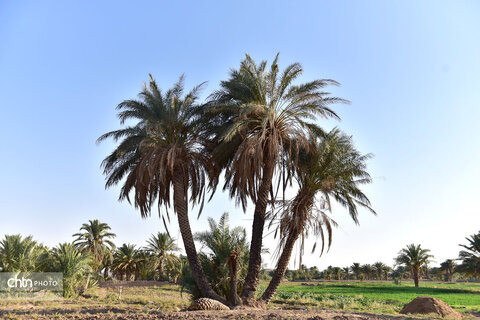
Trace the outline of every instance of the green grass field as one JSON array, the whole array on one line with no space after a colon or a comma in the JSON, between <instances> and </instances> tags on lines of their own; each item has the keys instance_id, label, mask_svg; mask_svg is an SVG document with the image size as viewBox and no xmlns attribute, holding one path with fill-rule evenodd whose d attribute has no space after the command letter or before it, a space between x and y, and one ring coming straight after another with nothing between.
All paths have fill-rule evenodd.
<instances>
[{"instance_id":1,"label":"green grass field","mask_svg":"<svg viewBox=\"0 0 480 320\"><path fill-rule=\"evenodd\" d=\"M309 307L320 307L386 313L394 313L399 311L404 305L416 297L424 295L439 298L457 310L463 312L480 311L480 283L441 283L425 282L420 284L420 288L415 288L411 282L404 282L398 285L391 282L310 282L308 286L297 282L283 282L272 302L273 305L303 305Z\"/></svg>"}]
</instances>

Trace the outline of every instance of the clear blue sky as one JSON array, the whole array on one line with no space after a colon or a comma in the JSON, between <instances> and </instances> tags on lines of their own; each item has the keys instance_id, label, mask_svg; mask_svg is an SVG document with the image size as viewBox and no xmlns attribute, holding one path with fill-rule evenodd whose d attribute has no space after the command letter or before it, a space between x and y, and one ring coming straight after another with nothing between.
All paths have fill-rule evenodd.
<instances>
[{"instance_id":1,"label":"clear blue sky","mask_svg":"<svg viewBox=\"0 0 480 320\"><path fill-rule=\"evenodd\" d=\"M342 87L334 89L335 94L352 101L352 105L335 107L342 118L341 122L321 122L326 127L336 126L353 135L359 150L376 154L369 167L375 183L366 190L379 214L376 218L363 211L360 217L361 227L356 227L340 209L333 214L342 226L335 231L332 250L320 259L315 255L306 255L304 262L324 268L330 264L344 266L354 261L369 263L381 260L389 264L400 248L409 243L419 243L432 250L437 262L456 257L464 237L479 231L480 131L480 2L474 1L268 1L264 2L232 1L4 1L0 2L0 165L0 235L17 233L30 234L48 246L69 240L83 222L96 218L109 223L117 234L116 243L130 242L142 245L150 234L163 229L157 216L144 220L126 203L117 203L118 188L105 191L100 162L113 148L112 143L95 144L96 137L119 126L114 107L123 100L135 97L151 72L162 87L167 88L184 72L187 77L187 88L207 80L206 96L248 52L256 59L272 59L279 51L281 66L297 61L304 65L304 81L316 78L332 78L342 83ZM207 216L218 217L225 209L231 212L233 224L243 224L250 230L252 205L245 215L226 196L218 193L198 222L192 217L193 230L204 230ZM172 234L178 235L176 224L171 223ZM273 240L266 243L273 249Z\"/></svg>"}]
</instances>

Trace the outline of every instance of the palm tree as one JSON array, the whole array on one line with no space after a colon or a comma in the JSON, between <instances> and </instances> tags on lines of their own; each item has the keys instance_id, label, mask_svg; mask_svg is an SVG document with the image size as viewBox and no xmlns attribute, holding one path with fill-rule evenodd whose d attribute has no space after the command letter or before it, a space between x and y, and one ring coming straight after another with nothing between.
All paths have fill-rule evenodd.
<instances>
[{"instance_id":1,"label":"palm tree","mask_svg":"<svg viewBox=\"0 0 480 320\"><path fill-rule=\"evenodd\" d=\"M53 269L58 272L63 272L64 297L73 297L76 293L87 280L85 275L90 272L93 259L90 253L85 254L81 252L82 251L72 244L66 243L62 243L52 250L52 259Z\"/></svg>"},{"instance_id":2,"label":"palm tree","mask_svg":"<svg viewBox=\"0 0 480 320\"><path fill-rule=\"evenodd\" d=\"M458 267L458 271L466 273L466 274L480 278L480 230L478 233L473 235L469 238L467 237L468 245L459 245L467 250L462 250L459 254L459 260L463 261Z\"/></svg>"},{"instance_id":3,"label":"palm tree","mask_svg":"<svg viewBox=\"0 0 480 320\"><path fill-rule=\"evenodd\" d=\"M159 276L159 280L164 279L164 269L178 262L178 258L172 253L179 250L176 244L174 239L172 239L168 233L162 233L160 232L156 235L152 235L150 239L147 241L148 245L146 249L148 252L152 253L155 258L155 263L156 263Z\"/></svg>"},{"instance_id":4,"label":"palm tree","mask_svg":"<svg viewBox=\"0 0 480 320\"><path fill-rule=\"evenodd\" d=\"M361 270L364 275L366 280L371 280L372 278L373 272L374 274L374 269L372 265L368 264L365 264L361 266Z\"/></svg>"},{"instance_id":5,"label":"palm tree","mask_svg":"<svg viewBox=\"0 0 480 320\"><path fill-rule=\"evenodd\" d=\"M342 272L342 268L338 267L334 267L333 269L333 273L337 281L341 280Z\"/></svg>"},{"instance_id":6,"label":"palm tree","mask_svg":"<svg viewBox=\"0 0 480 320\"><path fill-rule=\"evenodd\" d=\"M384 263L380 262L377 262L373 264L373 268L375 272L377 280L381 280L384 273L385 268L387 267Z\"/></svg>"},{"instance_id":7,"label":"palm tree","mask_svg":"<svg viewBox=\"0 0 480 320\"><path fill-rule=\"evenodd\" d=\"M114 252L114 260L112 266L114 275L123 280L130 281L132 280L133 276L137 275L138 267L139 263L142 261L142 257L139 256L139 252L134 244L124 244Z\"/></svg>"},{"instance_id":8,"label":"palm tree","mask_svg":"<svg viewBox=\"0 0 480 320\"><path fill-rule=\"evenodd\" d=\"M193 204L204 203L206 171L210 160L202 145L202 130L198 118L199 109L196 103L202 83L184 96L183 75L171 89L162 94L151 74L149 86L144 85L138 100L126 100L118 105L119 112L118 116L122 125L128 120L138 121L134 125L102 135L98 140L99 142L109 138L121 141L114 151L103 162L104 173L107 177L106 188L119 184L125 178L119 199L127 199L130 203L130 192L134 190L134 206L139 209L142 217L149 216L156 201L159 209L164 205L167 218L169 219L168 209L171 197L170 192L173 187L173 209L176 214L185 249L194 278L203 296L216 299L221 299L211 288L203 271L197 254L188 216L188 207L189 197ZM160 212L165 225L165 215Z\"/></svg>"},{"instance_id":9,"label":"palm tree","mask_svg":"<svg viewBox=\"0 0 480 320\"><path fill-rule=\"evenodd\" d=\"M18 234L16 235L5 235L4 239L0 241L0 272L36 272L44 270L48 261L48 251L46 247L38 243L30 236L23 238Z\"/></svg>"},{"instance_id":10,"label":"palm tree","mask_svg":"<svg viewBox=\"0 0 480 320\"><path fill-rule=\"evenodd\" d=\"M80 229L80 232L73 235L77 239L73 242L76 248L85 253L91 253L94 261L94 272L99 272L103 262L106 259L105 255L110 255L115 246L111 239L117 236L114 233L110 232L111 228L107 223L103 223L96 219L83 224Z\"/></svg>"},{"instance_id":11,"label":"palm tree","mask_svg":"<svg viewBox=\"0 0 480 320\"><path fill-rule=\"evenodd\" d=\"M241 303L238 293L238 282L244 279L248 260L248 245L246 241L246 230L242 227L230 228L229 219L229 215L225 211L220 218L218 224L211 218L208 219L209 225L209 230L195 234L195 240L199 241L204 249L207 249L207 253L204 257L206 274L210 274L211 282L220 294L227 297L230 305L237 305Z\"/></svg>"},{"instance_id":12,"label":"palm tree","mask_svg":"<svg viewBox=\"0 0 480 320\"><path fill-rule=\"evenodd\" d=\"M419 280L421 267L430 262L433 257L430 253L429 255L430 250L426 249L422 249L420 244L416 245L410 244L400 251L398 255L395 260L397 265L403 265L409 269L414 279L415 287L419 287Z\"/></svg>"},{"instance_id":13,"label":"palm tree","mask_svg":"<svg viewBox=\"0 0 480 320\"><path fill-rule=\"evenodd\" d=\"M384 276L384 280L388 280L388 276L390 272L391 273L393 271L392 268L387 265L385 265L383 271Z\"/></svg>"},{"instance_id":14,"label":"palm tree","mask_svg":"<svg viewBox=\"0 0 480 320\"><path fill-rule=\"evenodd\" d=\"M349 280L350 278L350 271L351 271L350 267L347 266L347 267L342 268L345 278L345 280Z\"/></svg>"},{"instance_id":15,"label":"palm tree","mask_svg":"<svg viewBox=\"0 0 480 320\"><path fill-rule=\"evenodd\" d=\"M351 267L350 267L355 276L355 278L356 280L360 280L361 268L361 267L360 263L353 263Z\"/></svg>"},{"instance_id":16,"label":"palm tree","mask_svg":"<svg viewBox=\"0 0 480 320\"><path fill-rule=\"evenodd\" d=\"M330 246L332 238L332 227L337 224L329 218L326 212L331 211L331 203L334 199L338 204L347 208L352 219L358 224L358 216L357 205L364 207L375 213L371 207L368 199L359 188L361 184L365 184L371 181L370 177L366 171L366 161L371 155L361 155L353 146L351 138L334 129L323 138L312 142L307 152L299 153L300 158L294 174L299 187L298 193L293 199L282 206L278 212L280 241L279 246L282 250L272 279L261 299L268 303L278 287L288 265L295 242L300 238L300 247L302 252L304 243L310 232L316 236L320 236L322 243L321 252L323 253L325 240L324 233L325 227L328 237L328 246ZM275 214L271 219L276 220Z\"/></svg>"},{"instance_id":17,"label":"palm tree","mask_svg":"<svg viewBox=\"0 0 480 320\"><path fill-rule=\"evenodd\" d=\"M345 101L331 96L323 90L327 85L338 85L334 80L323 79L297 85L292 84L301 74L303 70L300 64L296 63L290 65L280 74L278 64L278 54L268 70L266 60L258 64L247 54L239 69L231 71L229 79L220 83L221 88L209 97L209 119L217 146L213 151L217 175L212 184L216 185L220 172L225 168L225 184L224 189L229 188L231 196L236 198L245 210L247 198L251 198L255 205L248 272L241 297L246 301L252 299L257 288L261 266L262 241L268 201L275 170L281 171L291 166L292 162L288 154L294 154L303 146L307 144L308 137L312 131L322 131L319 127L309 121L319 116L324 118L339 117L327 106L333 103Z\"/></svg>"},{"instance_id":18,"label":"palm tree","mask_svg":"<svg viewBox=\"0 0 480 320\"><path fill-rule=\"evenodd\" d=\"M445 281L450 282L452 281L454 271L455 271L456 264L453 259L448 259L443 262L442 262L440 266L440 270L445 271Z\"/></svg>"}]
</instances>

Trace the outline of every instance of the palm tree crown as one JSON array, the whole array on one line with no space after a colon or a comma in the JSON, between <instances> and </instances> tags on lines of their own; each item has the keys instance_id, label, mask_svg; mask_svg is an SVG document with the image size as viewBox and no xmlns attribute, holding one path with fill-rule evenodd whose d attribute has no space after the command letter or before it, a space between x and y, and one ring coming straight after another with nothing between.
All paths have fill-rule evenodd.
<instances>
[{"instance_id":1,"label":"palm tree crown","mask_svg":"<svg viewBox=\"0 0 480 320\"><path fill-rule=\"evenodd\" d=\"M99 220L95 219L81 225L80 232L73 235L76 239L74 242L75 246L82 251L91 253L96 264L95 269L98 271L104 259L106 254L111 255L111 251L115 248L115 246L111 239L117 236L114 233L110 232L111 228L108 224L100 222Z\"/></svg>"},{"instance_id":2,"label":"palm tree crown","mask_svg":"<svg viewBox=\"0 0 480 320\"><path fill-rule=\"evenodd\" d=\"M172 253L179 250L175 242L175 240L170 237L169 234L160 232L155 235L152 235L147 242L147 252L149 252L153 255L159 274L159 280L162 280L164 276L164 272L165 268L170 268L176 263L178 263L178 258Z\"/></svg>"}]
</instances>

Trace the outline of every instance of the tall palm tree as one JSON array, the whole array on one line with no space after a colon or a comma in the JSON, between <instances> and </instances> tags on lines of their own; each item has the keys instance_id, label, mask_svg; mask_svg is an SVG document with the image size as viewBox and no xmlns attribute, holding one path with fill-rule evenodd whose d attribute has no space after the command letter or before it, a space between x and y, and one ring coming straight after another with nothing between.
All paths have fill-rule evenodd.
<instances>
[{"instance_id":1,"label":"tall palm tree","mask_svg":"<svg viewBox=\"0 0 480 320\"><path fill-rule=\"evenodd\" d=\"M354 147L351 138L334 129L323 138L314 140L309 147L308 152L299 153L300 158L295 172L295 177L299 187L297 195L278 210L278 215L271 218L275 221L279 217L279 226L280 242L279 246L282 250L274 274L268 287L262 296L261 300L268 303L277 289L288 265L293 248L297 240L300 240L300 247L303 251L304 239L308 237L310 232L321 238L322 243L321 252L323 252L325 240L324 233L325 228L328 236L328 246L330 246L332 238L332 227L337 224L328 217L327 212L331 212L331 202L335 201L342 206L346 207L353 221L358 224L358 215L357 206L364 207L375 213L370 204L369 200L360 189L360 185L372 182L366 170L366 161L372 156L360 154Z\"/></svg>"},{"instance_id":2,"label":"tall palm tree","mask_svg":"<svg viewBox=\"0 0 480 320\"><path fill-rule=\"evenodd\" d=\"M466 238L469 244L463 245L459 245L465 249L459 252L459 259L463 262L458 267L459 271L475 277L480 278L480 230L478 233Z\"/></svg>"},{"instance_id":3,"label":"tall palm tree","mask_svg":"<svg viewBox=\"0 0 480 320\"><path fill-rule=\"evenodd\" d=\"M231 70L229 79L220 83L221 88L211 95L208 103L210 116L208 119L216 136L215 140L218 144L213 153L215 158L217 178L213 178L213 186L218 182L218 174L225 168L225 186L244 208L249 197L255 204L248 271L242 294L244 300L252 299L257 288L261 266L262 242L268 201L276 168L279 171L292 165L290 154L295 154L301 147L306 145L311 131L322 131L319 127L309 121L319 116L339 118L328 106L333 103L345 101L331 96L323 89L328 85L338 85L335 81L326 79L316 80L302 84L293 84L304 71L299 63L290 64L283 72L278 71L278 54L268 70L266 60L258 64L247 54L239 69Z\"/></svg>"},{"instance_id":4,"label":"tall palm tree","mask_svg":"<svg viewBox=\"0 0 480 320\"><path fill-rule=\"evenodd\" d=\"M351 267L350 267L354 275L356 280L360 280L361 271L361 267L360 263L353 263Z\"/></svg>"},{"instance_id":5,"label":"tall palm tree","mask_svg":"<svg viewBox=\"0 0 480 320\"><path fill-rule=\"evenodd\" d=\"M31 236L23 237L19 234L15 235L5 235L4 239L0 241L0 272L36 272L44 270L46 266L48 258L48 251L46 247L38 243Z\"/></svg>"},{"instance_id":6,"label":"tall palm tree","mask_svg":"<svg viewBox=\"0 0 480 320\"><path fill-rule=\"evenodd\" d=\"M146 242L148 243L146 250L154 256L159 276L159 280L163 280L165 275L164 274L164 270L173 264L178 263L178 258L172 253L179 250L176 244L174 239L170 237L169 233L162 233L160 232L156 235L152 235L150 239Z\"/></svg>"},{"instance_id":7,"label":"tall palm tree","mask_svg":"<svg viewBox=\"0 0 480 320\"><path fill-rule=\"evenodd\" d=\"M228 298L229 305L237 305L241 302L238 293L238 282L243 280L245 276L248 258L248 244L246 240L246 230L242 227L230 228L229 219L229 215L225 211L220 218L217 224L213 218L208 218L209 226L209 230L195 234L195 239L201 243L203 248L207 250L205 257L207 274L211 275L213 285L217 288L217 292Z\"/></svg>"},{"instance_id":8,"label":"tall palm tree","mask_svg":"<svg viewBox=\"0 0 480 320\"><path fill-rule=\"evenodd\" d=\"M416 245L411 243L401 250L395 260L396 264L405 266L409 269L414 279L415 287L419 287L419 282L420 272L421 268L426 264L430 262L433 257L430 253L429 255L430 250L426 249L422 249L420 244Z\"/></svg>"},{"instance_id":9,"label":"tall palm tree","mask_svg":"<svg viewBox=\"0 0 480 320\"><path fill-rule=\"evenodd\" d=\"M171 200L171 191L173 187L173 209L177 215L179 227L190 266L195 280L204 297L220 299L209 284L199 261L188 217L188 205L189 197L193 204L203 203L206 172L210 160L202 145L202 130L198 120L198 107L196 103L202 84L184 95L184 76L171 89L162 94L151 74L149 86L145 85L137 100L126 100L118 105L118 116L122 125L128 120L137 121L133 125L101 135L99 142L111 137L116 141L121 140L118 146L103 162L104 173L107 177L106 187L117 185L125 178L119 199L127 199L130 203L130 192L134 191L134 206L139 209L142 217L149 216L156 201L159 209L165 205L165 215L161 213L164 224L166 215L169 220L168 208Z\"/></svg>"},{"instance_id":10,"label":"tall palm tree","mask_svg":"<svg viewBox=\"0 0 480 320\"><path fill-rule=\"evenodd\" d=\"M444 271L445 273L445 281L451 282L453 277L453 274L455 271L456 264L454 260L450 259L448 259L446 260L440 264L440 270Z\"/></svg>"},{"instance_id":11,"label":"tall palm tree","mask_svg":"<svg viewBox=\"0 0 480 320\"><path fill-rule=\"evenodd\" d=\"M111 228L107 223L103 223L96 219L83 224L82 225L79 233L76 233L72 236L77 237L74 241L74 245L83 252L91 253L94 261L94 271L98 272L102 266L102 263L105 259L105 255L111 254L111 252L115 246L111 239L116 237L115 233L110 232Z\"/></svg>"},{"instance_id":12,"label":"tall palm tree","mask_svg":"<svg viewBox=\"0 0 480 320\"><path fill-rule=\"evenodd\" d=\"M93 261L91 253L82 253L81 250L72 244L67 243L63 243L52 249L52 259L53 269L58 272L63 272L64 297L70 297L75 296L76 293L87 280L86 274L91 271L91 266Z\"/></svg>"}]
</instances>

